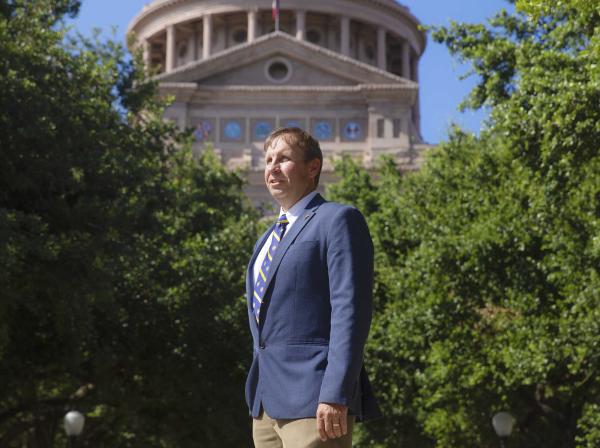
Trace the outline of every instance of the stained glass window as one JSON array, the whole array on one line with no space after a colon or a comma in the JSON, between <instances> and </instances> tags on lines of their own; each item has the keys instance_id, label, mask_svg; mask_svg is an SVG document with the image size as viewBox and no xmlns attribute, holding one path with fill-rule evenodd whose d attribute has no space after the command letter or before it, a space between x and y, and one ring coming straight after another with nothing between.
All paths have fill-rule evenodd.
<instances>
[{"instance_id":1,"label":"stained glass window","mask_svg":"<svg viewBox=\"0 0 600 448\"><path fill-rule=\"evenodd\" d=\"M242 126L238 121L234 120L230 120L225 123L224 129L224 134L227 139L234 140L240 140L242 135Z\"/></svg>"},{"instance_id":2,"label":"stained glass window","mask_svg":"<svg viewBox=\"0 0 600 448\"><path fill-rule=\"evenodd\" d=\"M362 139L363 135L363 131L361 125L354 121L350 121L345 124L343 129L344 137L349 140L358 140Z\"/></svg>"},{"instance_id":3,"label":"stained glass window","mask_svg":"<svg viewBox=\"0 0 600 448\"><path fill-rule=\"evenodd\" d=\"M314 136L319 140L328 140L332 139L333 135L333 129L331 123L327 121L317 121L314 126L313 131Z\"/></svg>"}]
</instances>

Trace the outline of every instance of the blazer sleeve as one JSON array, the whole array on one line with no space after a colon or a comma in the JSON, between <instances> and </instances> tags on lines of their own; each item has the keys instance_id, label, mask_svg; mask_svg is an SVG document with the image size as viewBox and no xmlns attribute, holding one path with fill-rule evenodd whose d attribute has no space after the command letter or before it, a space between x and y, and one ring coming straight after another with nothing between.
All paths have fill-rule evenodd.
<instances>
[{"instance_id":1,"label":"blazer sleeve","mask_svg":"<svg viewBox=\"0 0 600 448\"><path fill-rule=\"evenodd\" d=\"M365 219L357 209L350 207L344 207L335 216L329 228L327 238L327 265L330 289L331 321L328 361L320 391L319 402L339 404L349 406L356 392L363 359L363 353L371 322L372 314L373 259L373 245Z\"/></svg>"}]
</instances>

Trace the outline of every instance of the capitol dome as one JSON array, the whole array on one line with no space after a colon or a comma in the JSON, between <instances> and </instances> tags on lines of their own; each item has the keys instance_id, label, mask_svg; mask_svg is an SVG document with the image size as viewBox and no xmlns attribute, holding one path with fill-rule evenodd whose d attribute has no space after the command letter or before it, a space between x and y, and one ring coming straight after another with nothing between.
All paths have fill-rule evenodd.
<instances>
[{"instance_id":1,"label":"capitol dome","mask_svg":"<svg viewBox=\"0 0 600 448\"><path fill-rule=\"evenodd\" d=\"M418 64L426 44L426 37L417 20L407 8L391 0L281 0L278 24L272 18L272 0L155 0L144 7L130 23L128 32L135 37L133 47L143 47L145 63L155 71L161 94L173 95L175 99L165 115L183 128L193 128L196 139L195 150L200 152L209 142L226 166L243 168L249 175L248 195L257 203L264 197L261 174L263 163L262 143L271 130L283 126L298 126L307 130L320 141L325 158L323 180L327 183L334 158L342 154L351 156L368 168L372 167L380 154L392 155L401 168L408 170L418 168L425 147L420 131Z\"/></svg>"}]
</instances>

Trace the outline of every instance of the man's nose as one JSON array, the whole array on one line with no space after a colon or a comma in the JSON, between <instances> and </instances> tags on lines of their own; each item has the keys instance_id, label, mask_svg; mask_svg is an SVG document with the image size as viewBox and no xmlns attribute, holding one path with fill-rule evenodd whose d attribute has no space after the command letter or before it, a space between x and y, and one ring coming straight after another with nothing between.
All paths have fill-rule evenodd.
<instances>
[{"instance_id":1,"label":"man's nose","mask_svg":"<svg viewBox=\"0 0 600 448\"><path fill-rule=\"evenodd\" d=\"M270 172L277 172L280 170L280 166L279 162L274 162L270 164L267 164L267 170Z\"/></svg>"}]
</instances>

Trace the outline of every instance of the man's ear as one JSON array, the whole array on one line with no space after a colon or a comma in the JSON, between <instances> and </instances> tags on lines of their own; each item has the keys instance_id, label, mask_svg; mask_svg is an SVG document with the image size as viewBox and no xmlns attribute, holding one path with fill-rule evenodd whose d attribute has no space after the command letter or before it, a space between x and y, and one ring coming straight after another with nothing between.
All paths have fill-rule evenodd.
<instances>
[{"instance_id":1,"label":"man's ear","mask_svg":"<svg viewBox=\"0 0 600 448\"><path fill-rule=\"evenodd\" d=\"M321 161L317 158L316 158L309 161L309 167L308 165L310 177L314 179L318 175L321 165Z\"/></svg>"}]
</instances>

